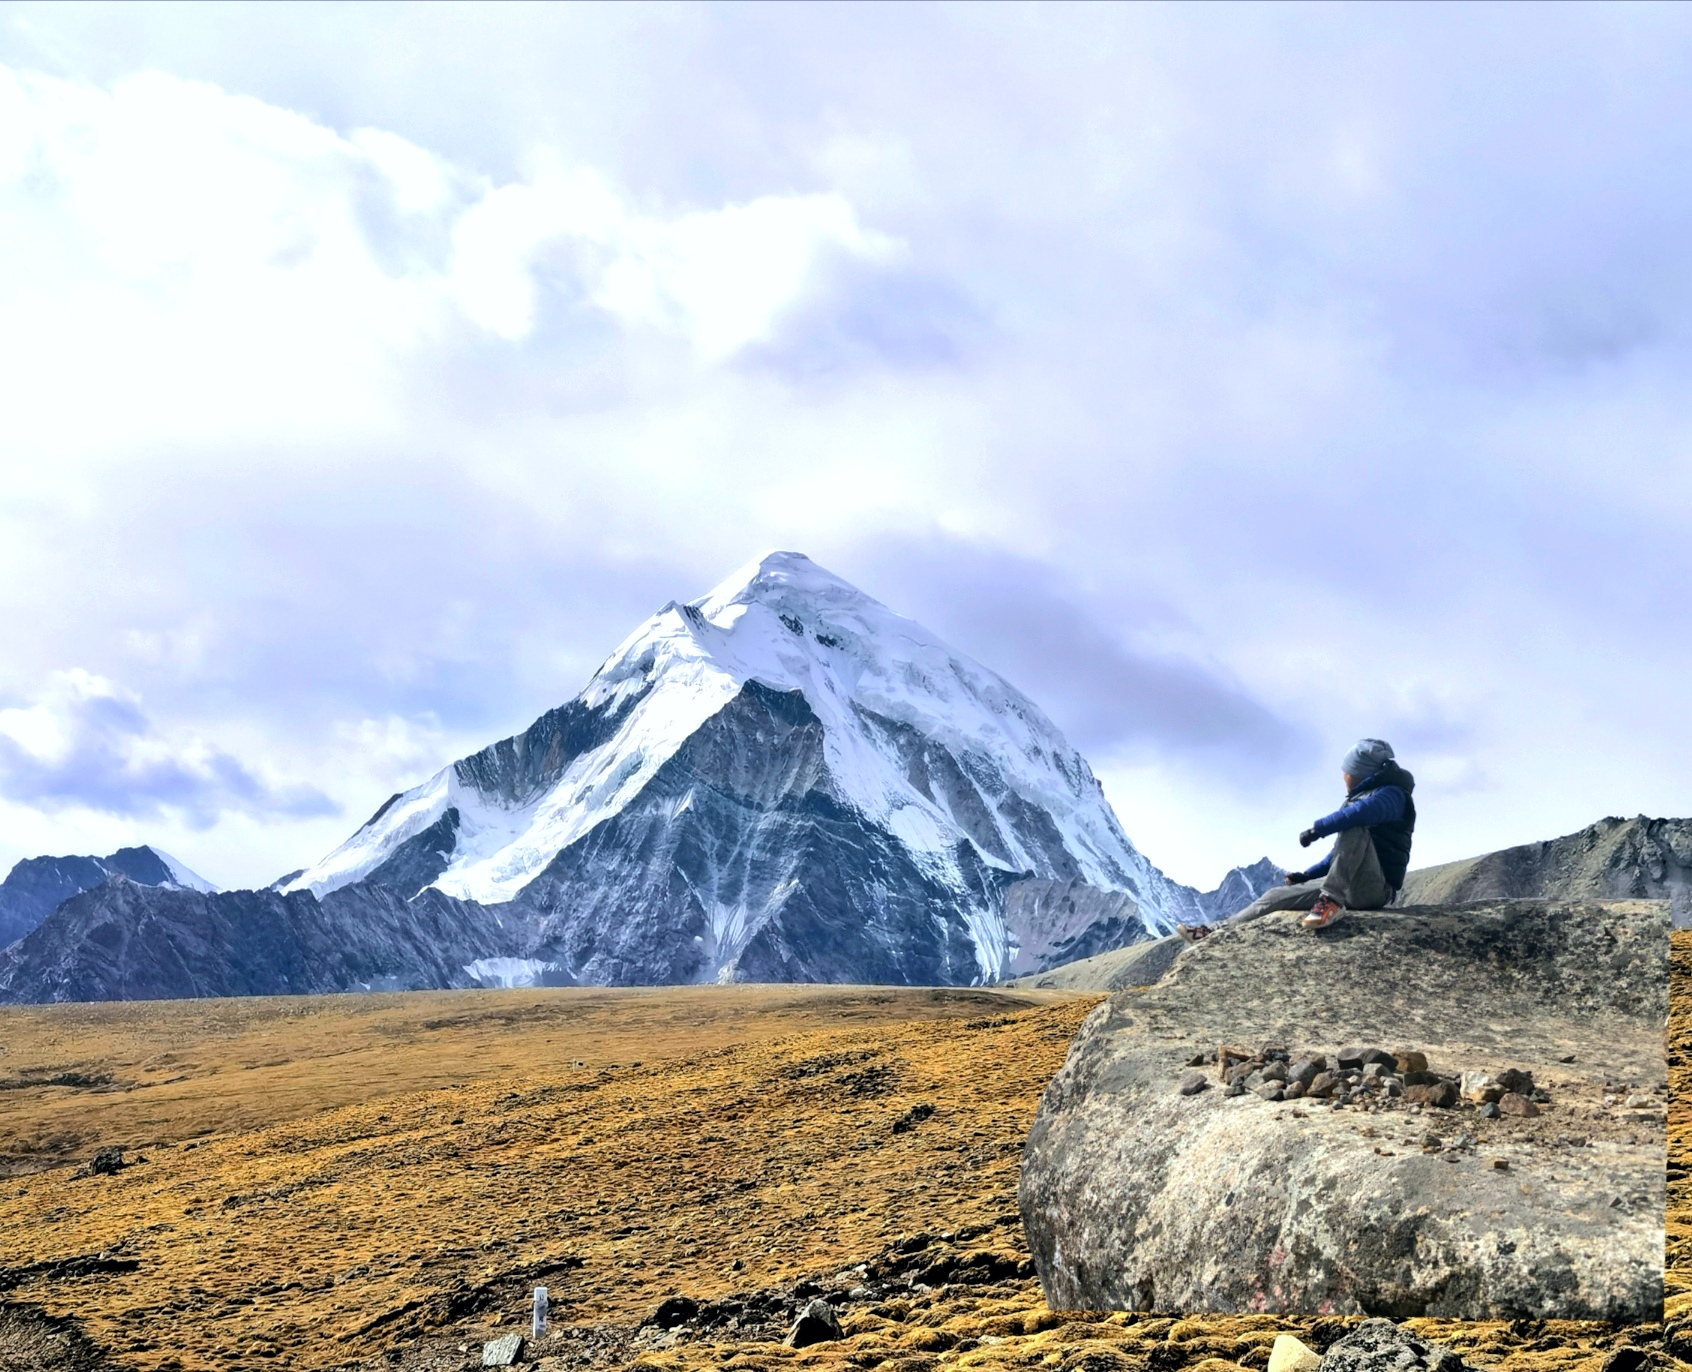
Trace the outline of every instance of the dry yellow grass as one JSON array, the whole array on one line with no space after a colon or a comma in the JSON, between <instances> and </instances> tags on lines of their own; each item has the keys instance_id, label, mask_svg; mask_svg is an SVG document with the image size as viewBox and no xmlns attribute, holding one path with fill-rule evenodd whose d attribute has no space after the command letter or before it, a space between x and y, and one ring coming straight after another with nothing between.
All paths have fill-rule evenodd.
<instances>
[{"instance_id":1,"label":"dry yellow grass","mask_svg":"<svg viewBox=\"0 0 1692 1372\"><path fill-rule=\"evenodd\" d=\"M0 1092L0 1151L22 1170L111 1143L140 1144L147 1160L112 1177L76 1177L62 1164L0 1180L0 1256L15 1302L76 1318L93 1341L132 1368L470 1367L489 1333L523 1328L531 1286L549 1286L558 1336L537 1350L547 1368L636 1364L670 1372L704 1368L1054 1369L1058 1372L1262 1368L1275 1332L1331 1340L1341 1322L1257 1316L1192 1319L1049 1312L1029 1271L1014 1204L1020 1145L1042 1091L1093 999L820 988L705 988L630 992L545 991L11 1010L0 1014L0 1077L66 1072L113 1078L107 1089L38 1086ZM751 1319L674 1336L640 1323L670 1294L745 1305L809 1279L871 1282L897 1267L930 1273L932 1287L849 1304L844 1341L790 1351ZM1597 1370L1616 1348L1638 1345L1656 1366L1675 1366L1684 1346L1661 1329L1419 1323L1478 1366ZM1680 1090L1692 1029L1678 1001L1671 1042L1670 1316L1692 1301L1692 1213L1679 1166L1692 1146ZM1692 942L1676 936L1676 981L1692 972ZM897 1133L893 1124L926 1104L934 1113ZM105 1253L81 1268L41 1265Z\"/></svg>"}]
</instances>

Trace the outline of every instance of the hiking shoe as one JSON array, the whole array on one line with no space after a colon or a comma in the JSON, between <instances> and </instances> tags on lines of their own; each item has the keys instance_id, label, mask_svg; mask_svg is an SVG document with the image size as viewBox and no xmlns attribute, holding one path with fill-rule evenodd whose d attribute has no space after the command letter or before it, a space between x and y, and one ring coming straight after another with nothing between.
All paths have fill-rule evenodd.
<instances>
[{"instance_id":1,"label":"hiking shoe","mask_svg":"<svg viewBox=\"0 0 1692 1372\"><path fill-rule=\"evenodd\" d=\"M1315 904L1302 920L1303 927L1314 930L1328 927L1344 913L1344 907L1326 894L1319 896Z\"/></svg>"},{"instance_id":2,"label":"hiking shoe","mask_svg":"<svg viewBox=\"0 0 1692 1372\"><path fill-rule=\"evenodd\" d=\"M1190 944L1195 943L1209 936L1212 932L1206 924L1190 925L1179 923L1176 926L1176 931L1183 940Z\"/></svg>"}]
</instances>

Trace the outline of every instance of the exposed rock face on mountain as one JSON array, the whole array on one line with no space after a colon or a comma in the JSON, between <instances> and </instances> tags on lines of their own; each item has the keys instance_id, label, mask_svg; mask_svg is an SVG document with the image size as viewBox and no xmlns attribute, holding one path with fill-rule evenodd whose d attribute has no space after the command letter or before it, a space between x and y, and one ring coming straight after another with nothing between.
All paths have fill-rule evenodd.
<instances>
[{"instance_id":1,"label":"exposed rock face on mountain","mask_svg":"<svg viewBox=\"0 0 1692 1372\"><path fill-rule=\"evenodd\" d=\"M1426 903L1505 898L1618 899L1668 899L1677 925L1692 924L1692 819L1652 819L1642 816L1632 819L1608 818L1570 835L1413 872L1406 878L1403 903Z\"/></svg>"},{"instance_id":2,"label":"exposed rock face on mountain","mask_svg":"<svg viewBox=\"0 0 1692 1372\"><path fill-rule=\"evenodd\" d=\"M83 856L40 857L20 860L0 884L0 947L5 947L34 929L62 902L117 875L150 886L210 891L217 889L171 857L150 846L124 847L105 857Z\"/></svg>"},{"instance_id":3,"label":"exposed rock face on mountain","mask_svg":"<svg viewBox=\"0 0 1692 1372\"><path fill-rule=\"evenodd\" d=\"M1045 1096L1024 1153L1021 1212L1052 1307L1577 1319L1641 1322L1660 1319L1663 1285L1666 1070L1661 1046L1668 999L1668 913L1664 903L1511 901L1352 914L1318 935L1301 930L1297 914L1273 915L1183 949L1154 985L1118 993L1089 1016ZM1305 1061L1226 1085L1227 1046L1278 1047ZM1313 1098L1281 1099L1315 1058L1352 1065L1356 1086L1309 1083ZM1405 1069L1391 1095L1381 1067L1356 1066L1383 1059ZM1463 1100L1449 1079L1469 1081L1484 1104ZM1416 1093L1421 1072L1444 1085Z\"/></svg>"},{"instance_id":4,"label":"exposed rock face on mountain","mask_svg":"<svg viewBox=\"0 0 1692 1372\"><path fill-rule=\"evenodd\" d=\"M1007 970L1011 977L1037 973L1114 950L1144 947L1144 926L1134 897L1126 892L1102 890L1079 881L1060 882L1031 878L1013 884L1006 893L1003 916L1017 950ZM1183 913L1190 921L1212 923L1238 912L1266 890L1282 881L1285 872L1265 858L1251 866L1232 869L1214 891L1193 894Z\"/></svg>"},{"instance_id":5,"label":"exposed rock face on mountain","mask_svg":"<svg viewBox=\"0 0 1692 1372\"><path fill-rule=\"evenodd\" d=\"M148 886L117 875L61 904L49 919L0 955L0 1002L86 1001L313 993L345 990L439 988L475 984L469 967L505 951L506 934L488 911L431 891L408 903L384 887L364 884L331 893L320 901L308 893L285 895L270 890L211 893L177 887Z\"/></svg>"}]
</instances>

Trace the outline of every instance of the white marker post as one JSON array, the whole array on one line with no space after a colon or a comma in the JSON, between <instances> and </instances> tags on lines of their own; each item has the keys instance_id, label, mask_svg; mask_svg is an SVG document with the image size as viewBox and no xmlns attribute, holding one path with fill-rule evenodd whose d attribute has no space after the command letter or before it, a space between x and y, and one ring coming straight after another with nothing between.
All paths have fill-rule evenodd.
<instances>
[{"instance_id":1,"label":"white marker post","mask_svg":"<svg viewBox=\"0 0 1692 1372\"><path fill-rule=\"evenodd\" d=\"M548 1289L544 1286L539 1286L534 1289L533 1304L532 1339L539 1340L546 1334L548 1319Z\"/></svg>"}]
</instances>

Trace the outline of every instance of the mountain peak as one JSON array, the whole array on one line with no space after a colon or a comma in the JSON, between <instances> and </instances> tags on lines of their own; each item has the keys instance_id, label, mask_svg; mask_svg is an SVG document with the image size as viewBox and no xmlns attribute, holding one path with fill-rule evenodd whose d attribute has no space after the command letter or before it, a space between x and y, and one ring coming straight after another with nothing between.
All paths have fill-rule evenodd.
<instances>
[{"instance_id":1,"label":"mountain peak","mask_svg":"<svg viewBox=\"0 0 1692 1372\"><path fill-rule=\"evenodd\" d=\"M571 976L619 977L601 934L623 927L633 911L672 908L666 928L693 946L673 964L682 978L751 974L739 959L758 931L812 918L849 926L854 940L903 909L927 931L933 910L950 910L943 950L894 977L956 976L958 949L967 946L979 978L1000 976L1014 940L999 910L1002 886L1026 875L1132 893L1139 925L1154 930L1187 913L1192 893L1174 889L1128 842L1085 761L1037 706L1007 681L798 552L781 550L747 563L698 600L667 604L624 641L576 698L546 713L524 732L453 764L401 797L288 888L323 892L366 879L493 905L516 900L572 932Z\"/></svg>"},{"instance_id":2,"label":"mountain peak","mask_svg":"<svg viewBox=\"0 0 1692 1372\"><path fill-rule=\"evenodd\" d=\"M799 552L778 550L767 553L737 569L709 592L691 604L713 622L729 606L757 603L767 604L799 600L845 603L877 603L854 586Z\"/></svg>"}]
</instances>

